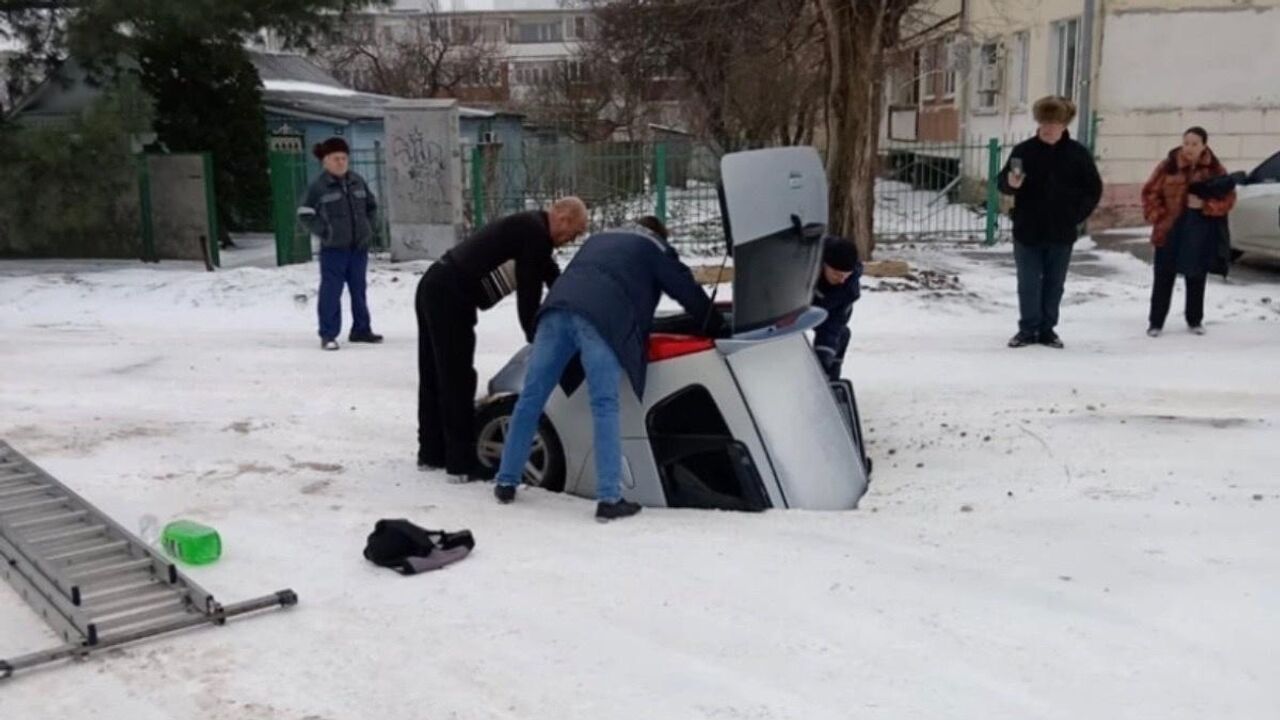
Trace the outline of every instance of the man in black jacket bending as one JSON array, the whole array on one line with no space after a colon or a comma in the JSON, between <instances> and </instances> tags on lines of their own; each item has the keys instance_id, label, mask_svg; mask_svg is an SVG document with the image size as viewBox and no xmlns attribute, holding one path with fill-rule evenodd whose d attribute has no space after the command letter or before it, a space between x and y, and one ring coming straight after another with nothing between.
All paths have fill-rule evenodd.
<instances>
[{"instance_id":1,"label":"man in black jacket bending","mask_svg":"<svg viewBox=\"0 0 1280 720\"><path fill-rule=\"evenodd\" d=\"M432 265L419 283L414 301L419 331L418 465L420 469L446 469L451 482L464 482L472 478L477 460L474 415L477 375L474 368L477 312L491 308L514 290L517 296L519 320L527 340L532 341L544 284L549 287L561 273L552 252L587 232L588 209L579 198L569 197L555 202L548 211L519 212L487 224Z\"/></svg>"},{"instance_id":2,"label":"man in black jacket bending","mask_svg":"<svg viewBox=\"0 0 1280 720\"><path fill-rule=\"evenodd\" d=\"M999 176L999 187L1004 194L1014 196L1013 220L1014 254L1017 270L1020 317L1018 332L1008 343L1011 348L1037 343L1060 349L1064 345L1055 331L1069 263L1078 228L1094 210L1101 198L1102 182L1089 150L1071 138L1066 128L1077 113L1074 104L1066 98L1050 96L1036 102L1032 111L1038 126L1037 135L1017 145Z\"/></svg>"}]
</instances>

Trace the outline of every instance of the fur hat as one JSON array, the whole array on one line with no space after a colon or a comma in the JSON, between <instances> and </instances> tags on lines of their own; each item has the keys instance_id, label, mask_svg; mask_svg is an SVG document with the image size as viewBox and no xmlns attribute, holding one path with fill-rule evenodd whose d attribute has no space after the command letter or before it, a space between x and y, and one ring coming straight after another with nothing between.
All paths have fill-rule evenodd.
<instances>
[{"instance_id":1,"label":"fur hat","mask_svg":"<svg viewBox=\"0 0 1280 720\"><path fill-rule=\"evenodd\" d=\"M841 237L831 236L826 240L823 256L823 263L839 272L851 272L855 270L859 261L858 251L853 242Z\"/></svg>"},{"instance_id":2,"label":"fur hat","mask_svg":"<svg viewBox=\"0 0 1280 720\"><path fill-rule=\"evenodd\" d=\"M1075 104L1067 98L1059 96L1047 96L1036 101L1033 107L1033 117L1037 123L1056 123L1065 125L1070 123L1075 118L1077 110Z\"/></svg>"},{"instance_id":3,"label":"fur hat","mask_svg":"<svg viewBox=\"0 0 1280 720\"><path fill-rule=\"evenodd\" d=\"M320 143L316 144L313 149L313 153L317 159L323 160L328 154L338 153L349 154L349 146L342 138L336 137L332 137Z\"/></svg>"}]
</instances>

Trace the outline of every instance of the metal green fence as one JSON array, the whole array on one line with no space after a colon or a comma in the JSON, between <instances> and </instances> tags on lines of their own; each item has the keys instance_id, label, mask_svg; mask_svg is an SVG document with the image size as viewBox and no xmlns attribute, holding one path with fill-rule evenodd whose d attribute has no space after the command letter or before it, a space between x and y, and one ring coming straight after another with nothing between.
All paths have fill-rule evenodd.
<instances>
[{"instance_id":1,"label":"metal green fence","mask_svg":"<svg viewBox=\"0 0 1280 720\"><path fill-rule=\"evenodd\" d=\"M674 244L696 254L717 254L723 250L723 233L718 197L719 157L709 146L692 143L637 143L617 142L588 144L568 143L526 144L516 152L497 146L475 146L465 154L464 222L468 231L502 214L544 207L556 198L572 194L582 198L590 210L592 230L620 226L649 213L662 219L671 231Z\"/></svg>"},{"instance_id":2,"label":"metal green fence","mask_svg":"<svg viewBox=\"0 0 1280 720\"><path fill-rule=\"evenodd\" d=\"M874 231L878 242L944 240L993 243L1007 235L1011 226L995 180L1012 145L997 138L987 140L972 140L965 143L887 142L880 147L880 170L875 189Z\"/></svg>"},{"instance_id":3,"label":"metal green fence","mask_svg":"<svg viewBox=\"0 0 1280 720\"><path fill-rule=\"evenodd\" d=\"M313 157L299 152L272 151L270 155L269 164L273 198L273 226L276 244L278 265L308 262L312 259L314 250L310 236L305 227L297 221L296 211L304 198L311 181L321 172L321 166ZM353 150L350 154L350 169L365 178L379 203L379 209L372 249L376 251L386 250L389 246L389 234L385 185L385 162L381 150Z\"/></svg>"},{"instance_id":4,"label":"metal green fence","mask_svg":"<svg viewBox=\"0 0 1280 720\"><path fill-rule=\"evenodd\" d=\"M503 214L544 207L558 197L577 195L589 205L592 230L620 226L648 213L658 216L670 227L674 244L690 254L717 255L723 251L723 227L718 196L719 154L710 146L693 142L639 143L528 143L518 147L483 145L466 148L463 155L464 232L468 232ZM874 230L878 243L938 240L993 243L1008 236L1011 226L1006 210L1009 201L999 194L995 179L1015 141L991 137L959 143L889 142L882 145L875 189ZM311 240L296 219L296 208L321 166L302 153L272 152L271 161L277 253L280 264L309 261L312 256ZM351 156L351 167L369 182L381 205L375 249L388 247L386 172L381 150L355 150Z\"/></svg>"}]
</instances>

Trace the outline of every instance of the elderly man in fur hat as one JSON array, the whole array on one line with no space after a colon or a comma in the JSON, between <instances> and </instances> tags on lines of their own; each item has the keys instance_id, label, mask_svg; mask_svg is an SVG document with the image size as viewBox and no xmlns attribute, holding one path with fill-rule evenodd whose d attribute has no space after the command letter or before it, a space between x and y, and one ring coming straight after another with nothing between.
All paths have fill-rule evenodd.
<instances>
[{"instance_id":1,"label":"elderly man in fur hat","mask_svg":"<svg viewBox=\"0 0 1280 720\"><path fill-rule=\"evenodd\" d=\"M377 222L377 202L365 179L349 169L349 147L343 139L334 137L314 146L313 153L323 164L323 171L311 185L297 213L299 220L319 242L321 279L318 297L319 334L322 350L339 350L337 338L341 330L341 297L345 285L350 295L353 326L347 340L353 343L380 343L384 338L373 332L366 297L366 278L369 248Z\"/></svg>"},{"instance_id":2,"label":"elderly man in fur hat","mask_svg":"<svg viewBox=\"0 0 1280 720\"><path fill-rule=\"evenodd\" d=\"M1102 195L1102 182L1090 151L1069 136L1067 125L1075 118L1076 108L1068 98L1049 96L1036 101L1032 112L1039 127L1035 136L1017 145L999 176L999 187L1003 193L1015 197L1012 218L1020 313L1019 330L1007 344L1015 348L1033 344L1062 348L1064 344L1055 331L1073 244L1077 238L1077 229L1094 210Z\"/></svg>"}]
</instances>

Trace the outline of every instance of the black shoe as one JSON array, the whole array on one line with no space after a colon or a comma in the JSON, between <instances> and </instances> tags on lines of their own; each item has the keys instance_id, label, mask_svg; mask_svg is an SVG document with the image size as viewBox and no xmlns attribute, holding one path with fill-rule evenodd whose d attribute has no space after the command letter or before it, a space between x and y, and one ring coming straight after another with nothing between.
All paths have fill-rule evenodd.
<instances>
[{"instance_id":1,"label":"black shoe","mask_svg":"<svg viewBox=\"0 0 1280 720\"><path fill-rule=\"evenodd\" d=\"M1064 349L1064 344L1058 335L1051 331L1041 333L1040 340L1040 344L1057 349Z\"/></svg>"},{"instance_id":2,"label":"black shoe","mask_svg":"<svg viewBox=\"0 0 1280 720\"><path fill-rule=\"evenodd\" d=\"M612 503L599 502L597 506L595 517L598 522L608 522L612 520L633 516L637 514L642 510L642 505L624 500L620 500Z\"/></svg>"},{"instance_id":3,"label":"black shoe","mask_svg":"<svg viewBox=\"0 0 1280 720\"><path fill-rule=\"evenodd\" d=\"M364 334L351 334L348 339L349 342L354 343L378 344L383 342L383 336L371 332Z\"/></svg>"},{"instance_id":4,"label":"black shoe","mask_svg":"<svg viewBox=\"0 0 1280 720\"><path fill-rule=\"evenodd\" d=\"M437 462L433 462L421 453L417 454L417 466L420 471L436 471L444 469L445 464L443 461Z\"/></svg>"},{"instance_id":5,"label":"black shoe","mask_svg":"<svg viewBox=\"0 0 1280 720\"><path fill-rule=\"evenodd\" d=\"M494 490L494 496L500 504L509 504L514 501L516 494L517 486L498 484Z\"/></svg>"},{"instance_id":6,"label":"black shoe","mask_svg":"<svg viewBox=\"0 0 1280 720\"><path fill-rule=\"evenodd\" d=\"M1037 343L1037 335L1030 333L1019 332L1008 341L1008 347L1013 348L1019 348Z\"/></svg>"}]
</instances>

